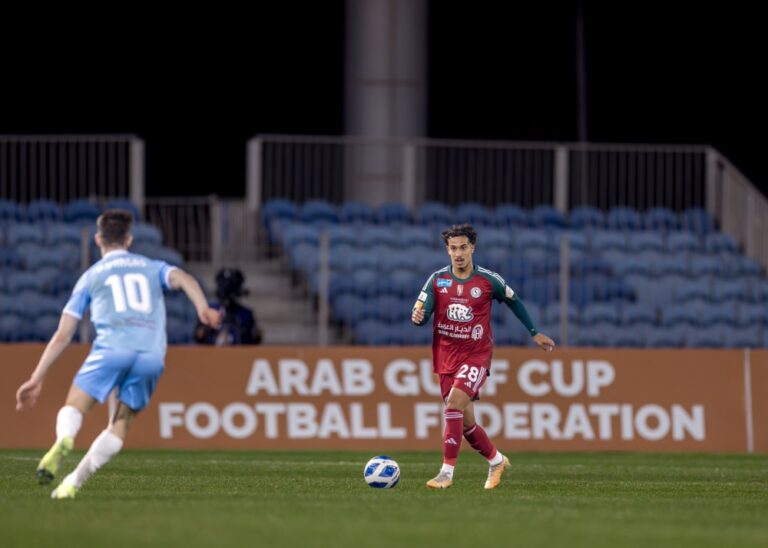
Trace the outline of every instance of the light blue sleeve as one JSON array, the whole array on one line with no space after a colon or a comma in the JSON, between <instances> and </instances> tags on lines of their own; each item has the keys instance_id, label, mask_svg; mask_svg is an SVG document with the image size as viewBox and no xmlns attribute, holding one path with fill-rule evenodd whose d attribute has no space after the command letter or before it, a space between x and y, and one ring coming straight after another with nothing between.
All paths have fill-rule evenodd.
<instances>
[{"instance_id":1,"label":"light blue sleeve","mask_svg":"<svg viewBox=\"0 0 768 548\"><path fill-rule=\"evenodd\" d=\"M170 273L178 268L162 261L155 261L159 266L160 264L159 273L161 286L165 289L172 289L170 285L169 278Z\"/></svg>"},{"instance_id":2,"label":"light blue sleeve","mask_svg":"<svg viewBox=\"0 0 768 548\"><path fill-rule=\"evenodd\" d=\"M91 297L89 283L90 275L89 277L90 269L82 274L75 286L69 299L64 308L63 312L78 319L82 319L84 314L91 302Z\"/></svg>"}]
</instances>

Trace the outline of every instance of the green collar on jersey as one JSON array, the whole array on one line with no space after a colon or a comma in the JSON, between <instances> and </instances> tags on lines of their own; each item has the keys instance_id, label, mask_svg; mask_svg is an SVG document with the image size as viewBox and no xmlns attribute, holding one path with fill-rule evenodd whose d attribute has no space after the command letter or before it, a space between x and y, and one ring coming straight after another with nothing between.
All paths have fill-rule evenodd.
<instances>
[{"instance_id":1,"label":"green collar on jersey","mask_svg":"<svg viewBox=\"0 0 768 548\"><path fill-rule=\"evenodd\" d=\"M465 283L472 279L478 272L478 266L473 263L473 269L471 274L466 278L459 278L455 276L452 270L452 263L448 268L448 272L453 279L459 283Z\"/></svg>"}]
</instances>

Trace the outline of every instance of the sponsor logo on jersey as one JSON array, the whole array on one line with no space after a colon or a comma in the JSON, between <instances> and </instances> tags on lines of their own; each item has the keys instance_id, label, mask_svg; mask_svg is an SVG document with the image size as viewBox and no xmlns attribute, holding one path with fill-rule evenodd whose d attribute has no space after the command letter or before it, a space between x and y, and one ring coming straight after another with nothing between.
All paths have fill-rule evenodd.
<instances>
[{"instance_id":1,"label":"sponsor logo on jersey","mask_svg":"<svg viewBox=\"0 0 768 548\"><path fill-rule=\"evenodd\" d=\"M483 336L484 331L482 325L479 325L479 324L474 326L472 330L471 337L474 340L478 340L482 338Z\"/></svg>"},{"instance_id":2,"label":"sponsor logo on jersey","mask_svg":"<svg viewBox=\"0 0 768 548\"><path fill-rule=\"evenodd\" d=\"M470 292L472 297L477 298L479 298L482 294L482 290L478 287L473 287Z\"/></svg>"},{"instance_id":3,"label":"sponsor logo on jersey","mask_svg":"<svg viewBox=\"0 0 768 548\"><path fill-rule=\"evenodd\" d=\"M462 304L455 303L448 305L446 314L448 318L453 321L462 322L467 322L471 321L474 317L471 306L470 308Z\"/></svg>"},{"instance_id":4,"label":"sponsor logo on jersey","mask_svg":"<svg viewBox=\"0 0 768 548\"><path fill-rule=\"evenodd\" d=\"M515 293L509 286L505 286L505 292L506 298L510 299L514 297Z\"/></svg>"},{"instance_id":5,"label":"sponsor logo on jersey","mask_svg":"<svg viewBox=\"0 0 768 548\"><path fill-rule=\"evenodd\" d=\"M451 287L453 283L453 280L449 278L437 278L437 287Z\"/></svg>"},{"instance_id":6,"label":"sponsor logo on jersey","mask_svg":"<svg viewBox=\"0 0 768 548\"><path fill-rule=\"evenodd\" d=\"M418 297L418 301L425 302L427 298L427 296L426 292L422 291L419 295Z\"/></svg>"},{"instance_id":7,"label":"sponsor logo on jersey","mask_svg":"<svg viewBox=\"0 0 768 548\"><path fill-rule=\"evenodd\" d=\"M457 295L460 296L463 294L463 287L465 287L461 284L459 284L456 289L457 291Z\"/></svg>"},{"instance_id":8,"label":"sponsor logo on jersey","mask_svg":"<svg viewBox=\"0 0 768 548\"><path fill-rule=\"evenodd\" d=\"M447 288L443 287L444 288L441 288L439 292L442 293L446 293L447 295L448 291Z\"/></svg>"}]
</instances>

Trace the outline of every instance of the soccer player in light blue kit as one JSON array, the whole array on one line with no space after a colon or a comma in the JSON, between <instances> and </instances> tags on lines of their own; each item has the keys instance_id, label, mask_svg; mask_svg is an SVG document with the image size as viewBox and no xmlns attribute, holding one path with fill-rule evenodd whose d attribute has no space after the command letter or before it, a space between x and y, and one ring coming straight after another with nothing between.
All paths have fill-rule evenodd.
<instances>
[{"instance_id":1,"label":"soccer player in light blue kit","mask_svg":"<svg viewBox=\"0 0 768 548\"><path fill-rule=\"evenodd\" d=\"M220 312L208 306L204 293L195 279L185 272L166 263L128 252L132 239L130 232L132 218L130 213L120 210L108 210L98 218L95 239L103 257L80 277L61 316L58 328L47 345L32 375L18 390L16 395L18 412L34 405L40 394L47 371L72 340L79 321L89 306L97 335L90 353L74 378L65 403L57 415L56 428L56 442L39 463L36 475L41 484L50 483L58 471L61 459L71 451L84 414L97 402L103 403L116 387L119 403L108 427L95 440L74 471L66 477L52 493L54 499L73 498L85 481L120 451L131 423L137 413L147 405L163 370L166 350L166 315L163 294L163 288L182 289L195 306L200 320L205 325L218 328L221 321Z\"/></svg>"}]
</instances>

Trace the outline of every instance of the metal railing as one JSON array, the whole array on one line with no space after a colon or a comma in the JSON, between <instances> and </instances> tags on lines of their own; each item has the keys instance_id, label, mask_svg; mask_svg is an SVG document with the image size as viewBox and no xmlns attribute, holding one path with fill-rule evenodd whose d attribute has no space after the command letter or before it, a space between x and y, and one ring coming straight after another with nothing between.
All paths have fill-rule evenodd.
<instances>
[{"instance_id":1,"label":"metal railing","mask_svg":"<svg viewBox=\"0 0 768 548\"><path fill-rule=\"evenodd\" d=\"M144 142L132 135L28 135L10 136L0 136L0 197L24 203L38 199L47 199L63 203L78 198L102 199L111 198L129 198L141 209L144 202Z\"/></svg>"},{"instance_id":2,"label":"metal railing","mask_svg":"<svg viewBox=\"0 0 768 548\"><path fill-rule=\"evenodd\" d=\"M375 205L394 200L414 208L425 201L438 201L453 205L465 202L476 202L489 206L510 202L528 208L543 204L554 205L564 213L577 206L592 206L606 210L620 205L643 211L652 207L666 207L676 211L696 207L707 209L719 222L722 229L736 239L748 255L768 270L768 254L765 225L765 197L715 149L699 145L639 145L584 143L533 143L466 141L409 138L373 139L350 137L313 137L264 135L252 138L248 143L246 209L255 220L262 204L272 198L284 198L297 202L319 198L335 203L354 199Z\"/></svg>"}]
</instances>

